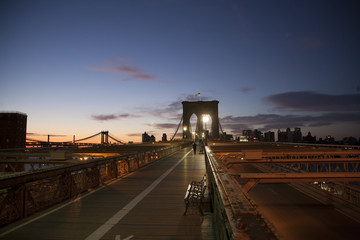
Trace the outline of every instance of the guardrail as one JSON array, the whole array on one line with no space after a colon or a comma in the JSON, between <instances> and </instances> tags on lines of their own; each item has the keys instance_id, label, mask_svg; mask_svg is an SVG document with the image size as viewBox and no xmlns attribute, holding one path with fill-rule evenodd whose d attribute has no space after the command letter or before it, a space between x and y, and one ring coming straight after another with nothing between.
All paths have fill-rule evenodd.
<instances>
[{"instance_id":1,"label":"guardrail","mask_svg":"<svg viewBox=\"0 0 360 240\"><path fill-rule=\"evenodd\" d=\"M350 145L342 144L344 145L338 144L328 144L310 143L300 143L282 142L273 142L273 143L286 145L301 146L321 147L332 148L336 148L353 149L360 149L360 145Z\"/></svg>"},{"instance_id":2,"label":"guardrail","mask_svg":"<svg viewBox=\"0 0 360 240\"><path fill-rule=\"evenodd\" d=\"M109 181L125 175L187 146L190 143L179 143L167 147L145 152L140 152L132 154L115 156L98 159L92 159L84 162L62 166L58 166L26 172L21 172L3 176L0 179L0 226L25 218L35 213L85 192L90 191L94 188Z\"/></svg>"},{"instance_id":3,"label":"guardrail","mask_svg":"<svg viewBox=\"0 0 360 240\"><path fill-rule=\"evenodd\" d=\"M257 210L255 205L247 194L238 183L234 177L227 173L226 167L222 166L221 160L219 162L208 147L206 148L205 154L206 170L208 181L208 188L212 209L217 239L279 239L280 237L276 230L270 222Z\"/></svg>"}]
</instances>

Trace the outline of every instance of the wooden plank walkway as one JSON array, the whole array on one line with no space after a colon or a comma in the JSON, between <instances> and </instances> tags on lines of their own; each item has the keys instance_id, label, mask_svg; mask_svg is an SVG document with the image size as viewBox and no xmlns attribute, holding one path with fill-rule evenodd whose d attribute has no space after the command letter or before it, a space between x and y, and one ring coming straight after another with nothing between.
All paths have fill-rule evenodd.
<instances>
[{"instance_id":1,"label":"wooden plank walkway","mask_svg":"<svg viewBox=\"0 0 360 240\"><path fill-rule=\"evenodd\" d=\"M210 212L205 212L205 217L201 216L196 209L188 212L187 216L183 216L184 208L183 198L188 185L193 180L200 181L205 172L204 155L194 155L190 148L186 148L124 177L80 197L58 205L46 211L0 229L0 239L89 239L109 239L113 240L128 239L215 239L211 216Z\"/></svg>"}]
</instances>

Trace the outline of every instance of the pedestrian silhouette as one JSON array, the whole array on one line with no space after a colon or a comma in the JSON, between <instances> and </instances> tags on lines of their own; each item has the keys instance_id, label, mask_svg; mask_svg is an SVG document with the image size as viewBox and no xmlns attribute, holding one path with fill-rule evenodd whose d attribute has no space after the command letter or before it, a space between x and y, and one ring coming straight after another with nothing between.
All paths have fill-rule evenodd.
<instances>
[{"instance_id":1,"label":"pedestrian silhouette","mask_svg":"<svg viewBox=\"0 0 360 240\"><path fill-rule=\"evenodd\" d=\"M194 154L196 154L196 150L197 144L194 142L192 146L193 146Z\"/></svg>"}]
</instances>

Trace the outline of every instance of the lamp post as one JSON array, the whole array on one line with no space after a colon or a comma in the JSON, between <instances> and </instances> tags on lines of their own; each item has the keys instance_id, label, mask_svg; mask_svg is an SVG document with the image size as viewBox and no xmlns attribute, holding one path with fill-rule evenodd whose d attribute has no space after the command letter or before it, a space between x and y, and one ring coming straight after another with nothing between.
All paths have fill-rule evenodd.
<instances>
[{"instance_id":1,"label":"lamp post","mask_svg":"<svg viewBox=\"0 0 360 240\"><path fill-rule=\"evenodd\" d=\"M183 129L183 138L187 138L187 133L186 135L187 130L187 126L184 126Z\"/></svg>"}]
</instances>

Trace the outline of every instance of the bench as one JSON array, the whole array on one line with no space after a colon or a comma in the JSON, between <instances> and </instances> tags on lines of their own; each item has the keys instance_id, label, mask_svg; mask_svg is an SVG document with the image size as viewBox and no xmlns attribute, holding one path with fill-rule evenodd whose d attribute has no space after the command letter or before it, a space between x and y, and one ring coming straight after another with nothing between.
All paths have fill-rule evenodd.
<instances>
[{"instance_id":1,"label":"bench","mask_svg":"<svg viewBox=\"0 0 360 240\"><path fill-rule=\"evenodd\" d=\"M189 206L197 206L201 215L204 215L203 209L204 207L204 195L206 187L206 175L204 175L201 181L192 181L188 186L186 193L184 197L185 206L186 206L184 214L185 216L186 214Z\"/></svg>"}]
</instances>

